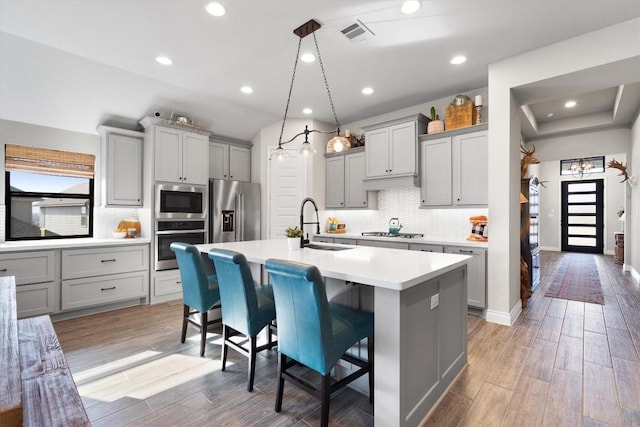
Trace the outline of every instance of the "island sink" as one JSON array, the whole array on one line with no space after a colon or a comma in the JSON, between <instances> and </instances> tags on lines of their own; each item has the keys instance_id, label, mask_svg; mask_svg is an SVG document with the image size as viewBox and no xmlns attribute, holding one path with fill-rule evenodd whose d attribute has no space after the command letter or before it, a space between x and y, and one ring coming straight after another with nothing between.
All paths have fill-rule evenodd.
<instances>
[{"instance_id":1,"label":"island sink","mask_svg":"<svg viewBox=\"0 0 640 427\"><path fill-rule=\"evenodd\" d=\"M340 251L345 250L352 249L354 248L346 246L340 245L341 246L320 245L311 243L305 245L304 248L332 251Z\"/></svg>"}]
</instances>

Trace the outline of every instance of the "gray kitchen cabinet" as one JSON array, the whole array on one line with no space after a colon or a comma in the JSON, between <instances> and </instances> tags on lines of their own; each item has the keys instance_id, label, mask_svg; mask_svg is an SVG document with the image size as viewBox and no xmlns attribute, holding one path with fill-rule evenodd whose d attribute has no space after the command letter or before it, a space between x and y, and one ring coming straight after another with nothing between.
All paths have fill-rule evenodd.
<instances>
[{"instance_id":1,"label":"gray kitchen cabinet","mask_svg":"<svg viewBox=\"0 0 640 427\"><path fill-rule=\"evenodd\" d=\"M468 134L455 136L453 139L453 148L452 155L454 160L453 165L453 183L456 204L460 206L475 206L488 204L488 144L487 131L481 131Z\"/></svg>"},{"instance_id":2,"label":"gray kitchen cabinet","mask_svg":"<svg viewBox=\"0 0 640 427\"><path fill-rule=\"evenodd\" d=\"M19 318L55 313L59 310L59 302L57 290L60 282L57 278L57 267L59 260L54 250L47 250L43 251L25 251L0 254L0 276L14 276L16 283L16 296L17 314Z\"/></svg>"},{"instance_id":3,"label":"gray kitchen cabinet","mask_svg":"<svg viewBox=\"0 0 640 427\"><path fill-rule=\"evenodd\" d=\"M488 149L487 131L478 129L486 129L486 124L474 127L477 131L465 133L459 129L453 132L434 135L425 135L420 138L421 158L421 207L481 206L486 206L488 202Z\"/></svg>"},{"instance_id":4,"label":"gray kitchen cabinet","mask_svg":"<svg viewBox=\"0 0 640 427\"><path fill-rule=\"evenodd\" d=\"M452 204L452 195L453 191L452 182L452 147L451 136L437 139L425 141L421 141L421 206L425 207L436 206L447 206Z\"/></svg>"},{"instance_id":5,"label":"gray kitchen cabinet","mask_svg":"<svg viewBox=\"0 0 640 427\"><path fill-rule=\"evenodd\" d=\"M106 126L99 126L98 131L101 136L101 163L102 169L101 186L103 206L136 207L142 206L143 182L143 147L144 133Z\"/></svg>"},{"instance_id":6,"label":"gray kitchen cabinet","mask_svg":"<svg viewBox=\"0 0 640 427\"><path fill-rule=\"evenodd\" d=\"M326 193L325 205L327 209L332 208L345 208L345 172L344 168L345 160L345 156L336 156L334 157L326 158L325 162L326 166L326 185L325 189Z\"/></svg>"},{"instance_id":7,"label":"gray kitchen cabinet","mask_svg":"<svg viewBox=\"0 0 640 427\"><path fill-rule=\"evenodd\" d=\"M477 248L453 246L444 246L444 253L468 255L472 256L472 260L467 266L467 283L468 293L467 295L468 305L478 308L486 309L486 250L482 248Z\"/></svg>"},{"instance_id":8,"label":"gray kitchen cabinet","mask_svg":"<svg viewBox=\"0 0 640 427\"><path fill-rule=\"evenodd\" d=\"M148 269L149 261L149 253L147 245L97 248L87 249L62 249L62 267L61 306L62 310L76 309L131 299L147 297L148 293L149 273Z\"/></svg>"},{"instance_id":9,"label":"gray kitchen cabinet","mask_svg":"<svg viewBox=\"0 0 640 427\"><path fill-rule=\"evenodd\" d=\"M317 242L328 243L334 243L334 239L330 237L320 236L313 236L313 241Z\"/></svg>"},{"instance_id":10,"label":"gray kitchen cabinet","mask_svg":"<svg viewBox=\"0 0 640 427\"><path fill-rule=\"evenodd\" d=\"M160 182L173 182L177 183L207 185L209 177L209 131L177 125L166 125L166 121L151 117L147 117L140 121L154 147L154 180Z\"/></svg>"},{"instance_id":11,"label":"gray kitchen cabinet","mask_svg":"<svg viewBox=\"0 0 640 427\"><path fill-rule=\"evenodd\" d=\"M427 244L417 243L419 244L414 243L410 243L409 246L409 250L415 250L427 252L435 252L440 253L444 252L444 247L441 245Z\"/></svg>"},{"instance_id":12,"label":"gray kitchen cabinet","mask_svg":"<svg viewBox=\"0 0 640 427\"><path fill-rule=\"evenodd\" d=\"M244 147L217 142L209 142L209 177L213 179L219 179L234 180L246 182L251 182L251 151L250 147Z\"/></svg>"},{"instance_id":13,"label":"gray kitchen cabinet","mask_svg":"<svg viewBox=\"0 0 640 427\"><path fill-rule=\"evenodd\" d=\"M400 249L409 250L409 244L400 242L393 241L389 241L373 240L357 239L357 245L359 246L380 247L385 248Z\"/></svg>"},{"instance_id":14,"label":"gray kitchen cabinet","mask_svg":"<svg viewBox=\"0 0 640 427\"><path fill-rule=\"evenodd\" d=\"M418 135L425 132L427 120L423 114L416 115L374 125L364 127L366 144L365 149L365 189L384 189L394 185L405 183L415 184L415 177L418 171L417 146ZM391 184L384 184L379 180L389 178L404 178Z\"/></svg>"},{"instance_id":15,"label":"gray kitchen cabinet","mask_svg":"<svg viewBox=\"0 0 640 427\"><path fill-rule=\"evenodd\" d=\"M325 163L326 167L325 172L326 193L325 204L326 208L337 209L343 208L360 209L377 209L377 193L366 191L363 184L365 172L365 153L363 148L355 148L345 152L328 154L325 155L326 158Z\"/></svg>"}]
</instances>

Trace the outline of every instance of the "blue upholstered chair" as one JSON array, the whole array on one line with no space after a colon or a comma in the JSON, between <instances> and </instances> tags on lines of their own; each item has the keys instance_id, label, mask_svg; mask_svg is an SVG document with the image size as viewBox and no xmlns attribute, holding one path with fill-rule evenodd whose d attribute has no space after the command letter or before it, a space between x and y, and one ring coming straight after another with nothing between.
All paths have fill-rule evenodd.
<instances>
[{"instance_id":1,"label":"blue upholstered chair","mask_svg":"<svg viewBox=\"0 0 640 427\"><path fill-rule=\"evenodd\" d=\"M201 336L200 351L200 357L204 355L207 327L212 324L220 323L220 320L208 321L208 310L219 307L220 297L216 275L207 275L203 265L200 253L195 246L187 243L172 242L170 248L176 255L182 284L183 300L183 321L181 343L185 343L187 324L190 323L199 328ZM200 322L195 321L191 316L200 313Z\"/></svg>"},{"instance_id":2,"label":"blue upholstered chair","mask_svg":"<svg viewBox=\"0 0 640 427\"><path fill-rule=\"evenodd\" d=\"M317 267L289 261L270 259L265 262L265 268L269 272L274 291L278 328L278 349L280 353L278 369L278 383L275 410L281 412L284 380L288 380L321 400L321 426L327 426L329 417L329 404L331 393L364 374L369 373L370 402L373 402L373 313L366 312L334 303L328 302L324 282ZM299 378L288 370L297 362L310 368L322 376L322 384L319 389L310 387L309 382ZM361 368L337 382L332 382L330 374L340 357ZM344 353L362 338L368 338L368 362Z\"/></svg>"},{"instance_id":3,"label":"blue upholstered chair","mask_svg":"<svg viewBox=\"0 0 640 427\"><path fill-rule=\"evenodd\" d=\"M223 340L222 359L222 371L225 370L228 346L249 358L247 391L252 392L255 374L256 353L265 349L270 349L277 344L272 341L271 323L275 320L275 308L272 287L267 284L256 288L246 258L243 254L234 251L218 249L210 249L209 256L213 261L218 279L222 308ZM268 343L257 348L257 334L261 331L267 326ZM241 333L249 340L248 347L243 347L239 341L231 338Z\"/></svg>"}]
</instances>

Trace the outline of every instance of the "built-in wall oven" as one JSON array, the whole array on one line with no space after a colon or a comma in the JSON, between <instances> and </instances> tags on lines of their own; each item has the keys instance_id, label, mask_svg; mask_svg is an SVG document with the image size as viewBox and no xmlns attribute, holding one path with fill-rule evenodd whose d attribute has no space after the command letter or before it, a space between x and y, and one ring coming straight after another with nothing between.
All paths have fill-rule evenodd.
<instances>
[{"instance_id":1,"label":"built-in wall oven","mask_svg":"<svg viewBox=\"0 0 640 427\"><path fill-rule=\"evenodd\" d=\"M155 205L155 220L173 219L175 220L194 219L199 219L206 220L208 208L208 186L172 184L156 184Z\"/></svg>"},{"instance_id":2,"label":"built-in wall oven","mask_svg":"<svg viewBox=\"0 0 640 427\"><path fill-rule=\"evenodd\" d=\"M170 248L171 243L176 242L182 242L195 245L207 243L208 237L208 229L206 220L169 219L171 220L155 220L155 271L159 270L176 269L178 266L175 254Z\"/></svg>"}]
</instances>

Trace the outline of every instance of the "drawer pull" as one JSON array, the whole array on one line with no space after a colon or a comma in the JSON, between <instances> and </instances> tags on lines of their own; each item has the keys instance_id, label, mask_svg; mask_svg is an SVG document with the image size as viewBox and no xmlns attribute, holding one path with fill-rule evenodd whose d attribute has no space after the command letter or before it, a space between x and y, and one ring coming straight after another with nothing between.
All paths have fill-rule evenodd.
<instances>
[{"instance_id":1,"label":"drawer pull","mask_svg":"<svg viewBox=\"0 0 640 427\"><path fill-rule=\"evenodd\" d=\"M473 254L473 251L472 250L468 250L460 249L459 251L460 253Z\"/></svg>"},{"instance_id":2,"label":"drawer pull","mask_svg":"<svg viewBox=\"0 0 640 427\"><path fill-rule=\"evenodd\" d=\"M116 259L108 259L104 260L101 260L101 263L112 262L116 262Z\"/></svg>"},{"instance_id":3,"label":"drawer pull","mask_svg":"<svg viewBox=\"0 0 640 427\"><path fill-rule=\"evenodd\" d=\"M426 252L433 252L433 250L427 249L420 249L421 251Z\"/></svg>"},{"instance_id":4,"label":"drawer pull","mask_svg":"<svg viewBox=\"0 0 640 427\"><path fill-rule=\"evenodd\" d=\"M8 271L7 268L2 268L4 269L0 269L0 272L7 272Z\"/></svg>"},{"instance_id":5,"label":"drawer pull","mask_svg":"<svg viewBox=\"0 0 640 427\"><path fill-rule=\"evenodd\" d=\"M113 290L116 289L116 286L111 286L113 287L105 288L101 288L101 291Z\"/></svg>"}]
</instances>

